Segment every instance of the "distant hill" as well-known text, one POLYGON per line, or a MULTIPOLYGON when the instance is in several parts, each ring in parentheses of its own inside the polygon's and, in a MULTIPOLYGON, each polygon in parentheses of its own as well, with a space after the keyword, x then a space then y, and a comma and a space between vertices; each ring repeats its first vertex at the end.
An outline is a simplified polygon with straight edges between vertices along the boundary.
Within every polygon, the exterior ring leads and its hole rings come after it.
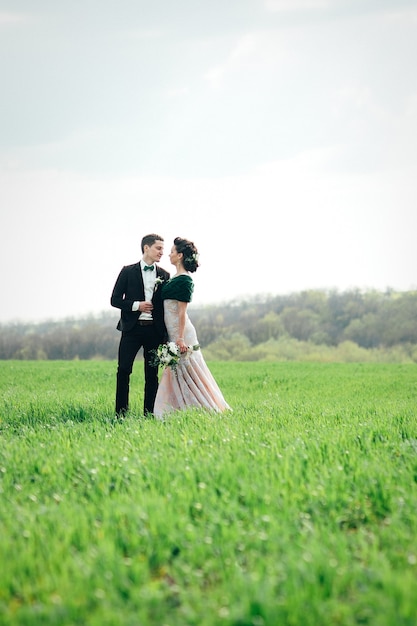
MULTIPOLYGON (((294 359, 341 360, 391 360, 417 362, 417 291, 400 292, 351 289, 343 292, 336 291, 310 290, 287 295, 267 296, 254 296, 248 299, 200 307, 189 306, 189 314, 197 330, 199 340, 207 358, 225 360, 294 359)), ((0 325, 0 359, 116 359, 120 335, 116 328, 118 311, 110 310, 95 316, 30 324, 21 323, 0 325)))

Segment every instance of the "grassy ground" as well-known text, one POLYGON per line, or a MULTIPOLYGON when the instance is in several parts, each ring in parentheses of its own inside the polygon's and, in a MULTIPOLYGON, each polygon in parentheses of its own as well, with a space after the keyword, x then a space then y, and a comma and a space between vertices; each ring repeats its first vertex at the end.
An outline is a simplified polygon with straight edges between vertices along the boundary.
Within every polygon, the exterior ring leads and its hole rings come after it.
POLYGON ((7 626, 135 626, 144 625, 167 626, 324 626, 328 625, 415 626, 417 617, 417 368, 411 365, 264 363, 209 364, 233 411, 220 416, 201 412, 182 413, 163 423, 141 418, 142 390, 141 363, 137 363, 132 386, 132 415, 120 424, 112 421, 116 365, 111 362, 5 362, 0 362, 0 564, 0 624, 7 626))

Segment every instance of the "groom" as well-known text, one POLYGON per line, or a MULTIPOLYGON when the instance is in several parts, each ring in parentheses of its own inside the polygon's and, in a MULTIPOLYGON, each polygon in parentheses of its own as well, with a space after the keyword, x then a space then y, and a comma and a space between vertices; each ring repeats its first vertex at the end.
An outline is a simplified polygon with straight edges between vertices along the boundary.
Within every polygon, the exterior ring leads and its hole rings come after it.
POLYGON ((140 262, 123 267, 116 281, 111 297, 111 305, 121 310, 121 317, 116 328, 122 332, 119 347, 116 392, 116 416, 121 417, 127 412, 129 405, 129 382, 135 358, 140 348, 143 347, 145 384, 144 393, 144 414, 153 413, 154 403, 158 385, 158 368, 149 364, 152 356, 150 352, 166 339, 166 329, 163 316, 163 305, 161 297, 161 284, 169 279, 169 273, 155 264, 161 260, 164 249, 164 239, 156 234, 150 234, 143 237, 141 244, 143 256, 140 262))

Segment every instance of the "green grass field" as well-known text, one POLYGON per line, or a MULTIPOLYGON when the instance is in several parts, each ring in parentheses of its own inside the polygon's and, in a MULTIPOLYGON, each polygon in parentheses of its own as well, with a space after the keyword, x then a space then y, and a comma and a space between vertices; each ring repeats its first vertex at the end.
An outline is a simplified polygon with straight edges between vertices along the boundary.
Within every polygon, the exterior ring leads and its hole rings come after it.
POLYGON ((132 382, 132 414, 123 423, 112 422, 116 364, 112 362, 4 362, 0 362, 1 421, 0 474, 0 625, 5 626, 144 626, 325 626, 329 625, 416 626, 417 620, 417 366, 411 365, 268 363, 209 363, 233 411, 220 416, 196 411, 173 416, 163 424, 139 416, 142 403, 142 364, 136 364, 132 382))

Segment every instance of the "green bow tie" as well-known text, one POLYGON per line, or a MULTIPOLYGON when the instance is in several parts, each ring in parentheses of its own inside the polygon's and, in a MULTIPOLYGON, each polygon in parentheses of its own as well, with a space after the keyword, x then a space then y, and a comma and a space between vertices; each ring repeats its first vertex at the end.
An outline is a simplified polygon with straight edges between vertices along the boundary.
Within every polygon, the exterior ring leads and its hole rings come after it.
POLYGON ((151 266, 145 265, 144 267, 144 271, 153 270, 154 270, 154 265, 149 265, 151 266))

